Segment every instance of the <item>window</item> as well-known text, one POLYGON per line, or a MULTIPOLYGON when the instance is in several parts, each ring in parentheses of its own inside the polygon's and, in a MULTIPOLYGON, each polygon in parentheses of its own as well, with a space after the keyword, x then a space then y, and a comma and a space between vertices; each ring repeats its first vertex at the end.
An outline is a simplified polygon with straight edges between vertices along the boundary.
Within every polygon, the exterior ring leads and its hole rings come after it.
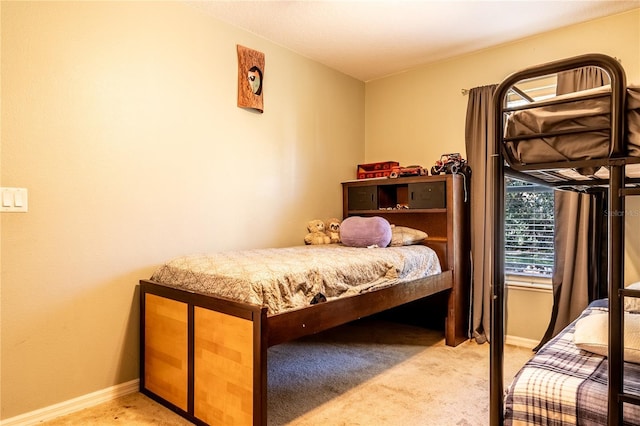
POLYGON ((519 281, 532 281, 531 278, 538 282, 543 278, 543 282, 548 281, 552 273, 554 257, 554 204, 553 189, 521 181, 511 178, 507 178, 506 183, 505 206, 505 273, 519 281))

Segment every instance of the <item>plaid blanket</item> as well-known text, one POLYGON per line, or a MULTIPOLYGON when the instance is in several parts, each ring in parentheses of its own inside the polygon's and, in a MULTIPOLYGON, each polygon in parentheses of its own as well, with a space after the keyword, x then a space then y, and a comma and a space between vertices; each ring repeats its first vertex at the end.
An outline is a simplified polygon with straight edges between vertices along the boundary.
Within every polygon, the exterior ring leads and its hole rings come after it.
MULTIPOLYGON (((505 398, 505 425, 607 425, 607 377, 608 365, 607 358, 577 348, 572 341, 576 322, 582 317, 595 313, 607 312, 606 301, 594 301, 576 320, 540 349, 534 357, 520 370, 507 390, 505 398)), ((640 394, 640 364, 624 363, 624 392, 640 394)), ((624 425, 640 425, 640 407, 630 404, 624 404, 624 425)))

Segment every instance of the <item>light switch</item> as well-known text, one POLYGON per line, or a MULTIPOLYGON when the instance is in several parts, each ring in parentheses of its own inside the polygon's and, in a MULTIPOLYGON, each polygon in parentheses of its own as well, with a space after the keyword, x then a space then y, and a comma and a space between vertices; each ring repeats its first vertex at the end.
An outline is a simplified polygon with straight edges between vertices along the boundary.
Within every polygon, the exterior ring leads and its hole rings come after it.
POLYGON ((3 188, 2 193, 2 206, 6 208, 14 207, 13 206, 14 201, 13 197, 13 193, 10 191, 3 188))
POLYGON ((0 212, 28 212, 28 192, 26 188, 22 188, 2 187, 0 190, 2 194, 2 204, 0 207, 0 212))
POLYGON ((14 207, 23 207, 24 205, 23 195, 22 191, 18 190, 19 191, 15 191, 14 196, 14 207))

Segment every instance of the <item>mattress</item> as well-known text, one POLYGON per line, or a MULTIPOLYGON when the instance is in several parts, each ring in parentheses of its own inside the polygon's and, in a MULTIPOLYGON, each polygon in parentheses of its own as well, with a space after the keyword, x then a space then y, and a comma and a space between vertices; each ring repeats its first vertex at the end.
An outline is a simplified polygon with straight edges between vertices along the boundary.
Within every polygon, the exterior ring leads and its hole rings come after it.
MULTIPOLYGON (((545 106, 543 102, 529 104, 530 108, 509 113, 505 126, 505 141, 504 146, 509 164, 534 164, 567 161, 602 159, 608 158, 610 154, 609 130, 610 122, 610 86, 601 87, 559 96, 553 99, 565 102, 545 106), (587 99, 579 99, 585 96, 594 96, 587 99)), ((640 156, 640 87, 628 87, 625 120, 627 129, 625 140, 628 156, 640 156)))
POLYGON ((330 244, 220 252, 211 254, 186 256, 173 259, 161 266, 153 273, 151 280, 190 291, 204 293, 267 307, 270 315, 309 305, 316 295, 322 294, 327 300, 356 294, 437 274, 442 271, 437 255, 431 248, 421 245, 380 248, 356 248, 343 246, 339 244, 330 244))
MULTIPOLYGON (((607 377, 608 365, 607 358, 580 349, 572 342, 577 321, 585 316, 607 312, 606 300, 594 301, 578 318, 539 350, 533 358, 520 370, 507 390, 505 400, 505 425, 607 425, 607 377)), ((640 365, 624 362, 624 391, 636 394, 640 393, 640 365)), ((640 425, 640 407, 625 403, 624 410, 624 425, 640 425)))

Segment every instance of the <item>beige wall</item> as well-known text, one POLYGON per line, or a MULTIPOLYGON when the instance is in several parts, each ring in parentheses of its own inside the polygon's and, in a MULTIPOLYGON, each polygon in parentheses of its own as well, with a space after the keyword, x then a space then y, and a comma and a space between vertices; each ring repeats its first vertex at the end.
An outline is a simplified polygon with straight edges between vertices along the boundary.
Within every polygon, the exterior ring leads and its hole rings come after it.
MULTIPOLYGON (((365 158, 366 162, 394 160, 406 165, 415 163, 430 166, 444 152, 465 152, 464 131, 467 97, 461 94, 461 90, 500 82, 508 75, 524 67, 585 53, 604 53, 620 59, 625 69, 628 84, 640 85, 640 8, 629 12, 547 33, 420 68, 390 77, 367 83, 365 125, 366 131, 365 158)), ((516 288, 509 288, 507 310, 508 320, 506 333, 511 336, 535 340, 541 338, 546 328, 552 304, 552 293, 516 288)), ((640 227, 640 199, 632 198, 627 201, 627 210, 633 213, 627 216, 626 225, 632 235, 626 245, 626 283, 640 279, 640 235, 636 232, 640 227)))
POLYGON ((461 90, 500 82, 508 75, 525 67, 580 54, 598 52, 619 58, 626 71, 628 84, 640 84, 640 8, 630 12, 551 32, 470 54, 378 80, 366 82, 366 112, 365 117, 366 139, 366 162, 394 160, 406 165, 413 164, 431 165, 443 152, 465 152, 464 131, 467 97, 461 94, 461 90))
POLYGON ((199 9, 173 2, 1 2, 2 69, 2 129, 1 186, 27 187, 29 191, 29 213, 2 213, 1 315, 1 417, 5 419, 138 378, 138 279, 149 277, 155 266, 174 255, 226 249, 303 244, 307 220, 341 215, 341 181, 355 178, 355 165, 364 160, 364 83, 334 71, 248 33, 231 28, 203 14, 199 9), (236 43, 265 53, 264 115, 236 107, 237 73, 236 43))
POLYGON ((467 104, 459 89, 494 83, 521 66, 589 51, 601 51, 621 58, 631 81, 640 82, 638 11, 506 45, 367 84, 356 81, 249 34, 227 26, 190 7, 168 2, 0 2, 2 48, 1 81, 1 186, 28 187, 30 213, 0 215, 1 418, 7 418, 138 378, 138 333, 137 280, 147 277, 162 260, 184 253, 250 247, 281 246, 301 243, 307 219, 340 215, 340 181, 354 178, 354 165, 363 161, 393 160, 430 165, 444 151, 464 151, 464 114, 467 104), (255 114, 236 107, 236 43, 265 52, 265 114, 255 114))
POLYGON ((549 324, 550 316, 553 304, 553 298, 550 290, 533 287, 519 286, 508 286, 505 296, 506 300, 506 314, 505 312, 506 324, 505 331, 507 343, 513 343, 526 346, 535 347, 544 335, 549 324))

